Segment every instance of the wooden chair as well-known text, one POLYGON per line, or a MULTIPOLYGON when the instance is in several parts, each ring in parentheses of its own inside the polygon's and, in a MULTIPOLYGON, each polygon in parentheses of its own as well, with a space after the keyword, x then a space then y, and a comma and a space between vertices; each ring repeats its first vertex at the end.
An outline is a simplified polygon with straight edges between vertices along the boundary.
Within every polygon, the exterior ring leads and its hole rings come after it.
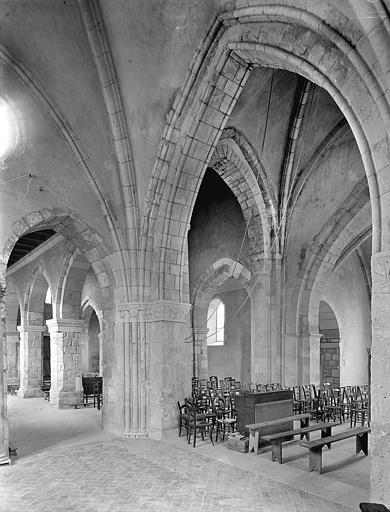
POLYGON ((187 406, 186 403, 182 404, 178 401, 177 400, 178 421, 178 436, 181 437, 181 433, 183 428, 183 426, 185 430, 188 438, 189 417, 187 410, 187 406))
POLYGON ((368 403, 364 398, 360 396, 355 401, 351 403, 350 408, 350 427, 356 426, 356 422, 360 422, 363 427, 366 420, 368 424, 368 403))
POLYGON ((225 436, 230 433, 234 432, 236 424, 236 417, 232 416, 231 408, 221 397, 215 404, 214 411, 216 415, 216 443, 218 440, 219 434, 221 434, 223 440, 225 440, 225 436))
POLYGON ((341 389, 335 388, 330 390, 323 408, 324 410, 324 418, 329 420, 332 419, 332 421, 340 421, 341 424, 345 421, 344 412, 343 395, 341 389))
POLYGON ((324 421, 325 414, 324 413, 325 396, 324 391, 319 389, 316 391, 314 387, 313 394, 315 391, 315 396, 311 400, 309 407, 306 408, 306 412, 310 413, 312 418, 313 418, 317 421, 324 421))
POLYGON ((216 420, 216 415, 213 411, 203 412, 198 412, 196 405, 190 399, 186 399, 185 403, 187 408, 188 420, 188 444, 191 444, 191 438, 193 435, 193 447, 197 446, 196 445, 196 441, 197 435, 199 433, 204 441, 206 435, 209 435, 212 445, 214 445, 213 437, 212 438, 216 420))

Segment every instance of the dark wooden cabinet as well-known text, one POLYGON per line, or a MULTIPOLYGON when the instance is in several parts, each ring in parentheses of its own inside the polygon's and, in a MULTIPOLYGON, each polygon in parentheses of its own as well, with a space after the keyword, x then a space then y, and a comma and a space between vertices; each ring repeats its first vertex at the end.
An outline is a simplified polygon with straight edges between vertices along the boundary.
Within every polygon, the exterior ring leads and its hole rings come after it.
MULTIPOLYGON (((293 414, 293 392, 290 390, 282 390, 280 391, 273 391, 243 394, 235 396, 235 407, 237 415, 237 430, 242 433, 247 433, 248 429, 244 425, 290 416, 293 414)), ((292 428, 289 423, 284 426, 292 428)), ((267 433, 273 433, 271 426, 271 430, 267 433)), ((279 426, 277 431, 282 431, 279 426)))

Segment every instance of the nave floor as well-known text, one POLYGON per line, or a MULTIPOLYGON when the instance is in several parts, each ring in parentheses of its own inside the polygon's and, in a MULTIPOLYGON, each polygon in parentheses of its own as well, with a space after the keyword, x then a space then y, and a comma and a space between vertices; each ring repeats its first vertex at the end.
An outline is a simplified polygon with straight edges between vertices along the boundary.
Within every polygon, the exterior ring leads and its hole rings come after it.
POLYGON ((227 443, 219 443, 214 447, 207 441, 199 441, 195 449, 188 445, 184 437, 179 439, 175 430, 166 441, 121 439, 105 433, 100 429, 100 412, 92 408, 57 410, 42 399, 22 399, 8 396, 11 440, 19 451, 11 466, 0 466, 0 512, 108 512, 159 511, 290 512, 342 512, 359 511, 359 501, 369 501, 369 457, 354 454, 354 440, 339 442, 329 452, 325 448, 323 457, 325 474, 309 473, 307 451, 293 441, 284 449, 285 463, 281 465, 271 462, 268 448, 257 456, 239 453, 227 449, 227 443))

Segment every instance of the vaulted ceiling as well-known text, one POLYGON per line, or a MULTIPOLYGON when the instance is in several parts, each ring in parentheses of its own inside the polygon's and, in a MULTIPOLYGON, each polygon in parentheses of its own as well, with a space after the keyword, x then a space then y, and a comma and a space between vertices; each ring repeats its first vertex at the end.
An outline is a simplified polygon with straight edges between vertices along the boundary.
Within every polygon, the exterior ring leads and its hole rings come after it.
MULTIPOLYGON (((111 77, 115 79, 125 125, 119 128, 127 139, 128 167, 134 174, 141 219, 145 209, 145 201, 167 115, 200 43, 216 14, 229 6, 225 0, 147 0, 102 0, 95 2, 68 0, 0 1, 0 59, 1 67, 0 95, 12 106, 21 128, 18 149, 2 166, 0 194, 0 233, 11 219, 18 218, 25 211, 37 210, 49 204, 65 210, 70 207, 77 210, 81 218, 106 238, 110 234, 101 202, 112 213, 112 221, 125 230, 124 203, 108 108, 106 87, 112 87, 97 65, 97 48, 101 48, 112 69, 111 77), (103 34, 101 41, 91 41, 94 26, 103 34)), ((279 205, 279 221, 284 215, 294 230, 294 244, 297 252, 320 232, 325 222, 337 213, 350 193, 365 177, 358 149, 343 115, 327 92, 302 77, 286 71, 255 66, 231 115, 227 126, 236 128, 256 150, 279 205)), ((351 9, 347 2, 340 8, 351 16, 351 9)))

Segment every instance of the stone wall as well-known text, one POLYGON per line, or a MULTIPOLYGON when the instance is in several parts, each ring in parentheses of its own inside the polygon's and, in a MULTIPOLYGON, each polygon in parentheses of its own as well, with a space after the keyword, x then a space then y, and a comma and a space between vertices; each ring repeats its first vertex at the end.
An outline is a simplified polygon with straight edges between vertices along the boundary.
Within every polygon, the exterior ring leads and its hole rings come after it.
POLYGON ((329 382, 333 387, 340 387, 340 351, 339 340, 330 340, 324 339, 320 345, 320 353, 321 383, 325 382, 329 382))

